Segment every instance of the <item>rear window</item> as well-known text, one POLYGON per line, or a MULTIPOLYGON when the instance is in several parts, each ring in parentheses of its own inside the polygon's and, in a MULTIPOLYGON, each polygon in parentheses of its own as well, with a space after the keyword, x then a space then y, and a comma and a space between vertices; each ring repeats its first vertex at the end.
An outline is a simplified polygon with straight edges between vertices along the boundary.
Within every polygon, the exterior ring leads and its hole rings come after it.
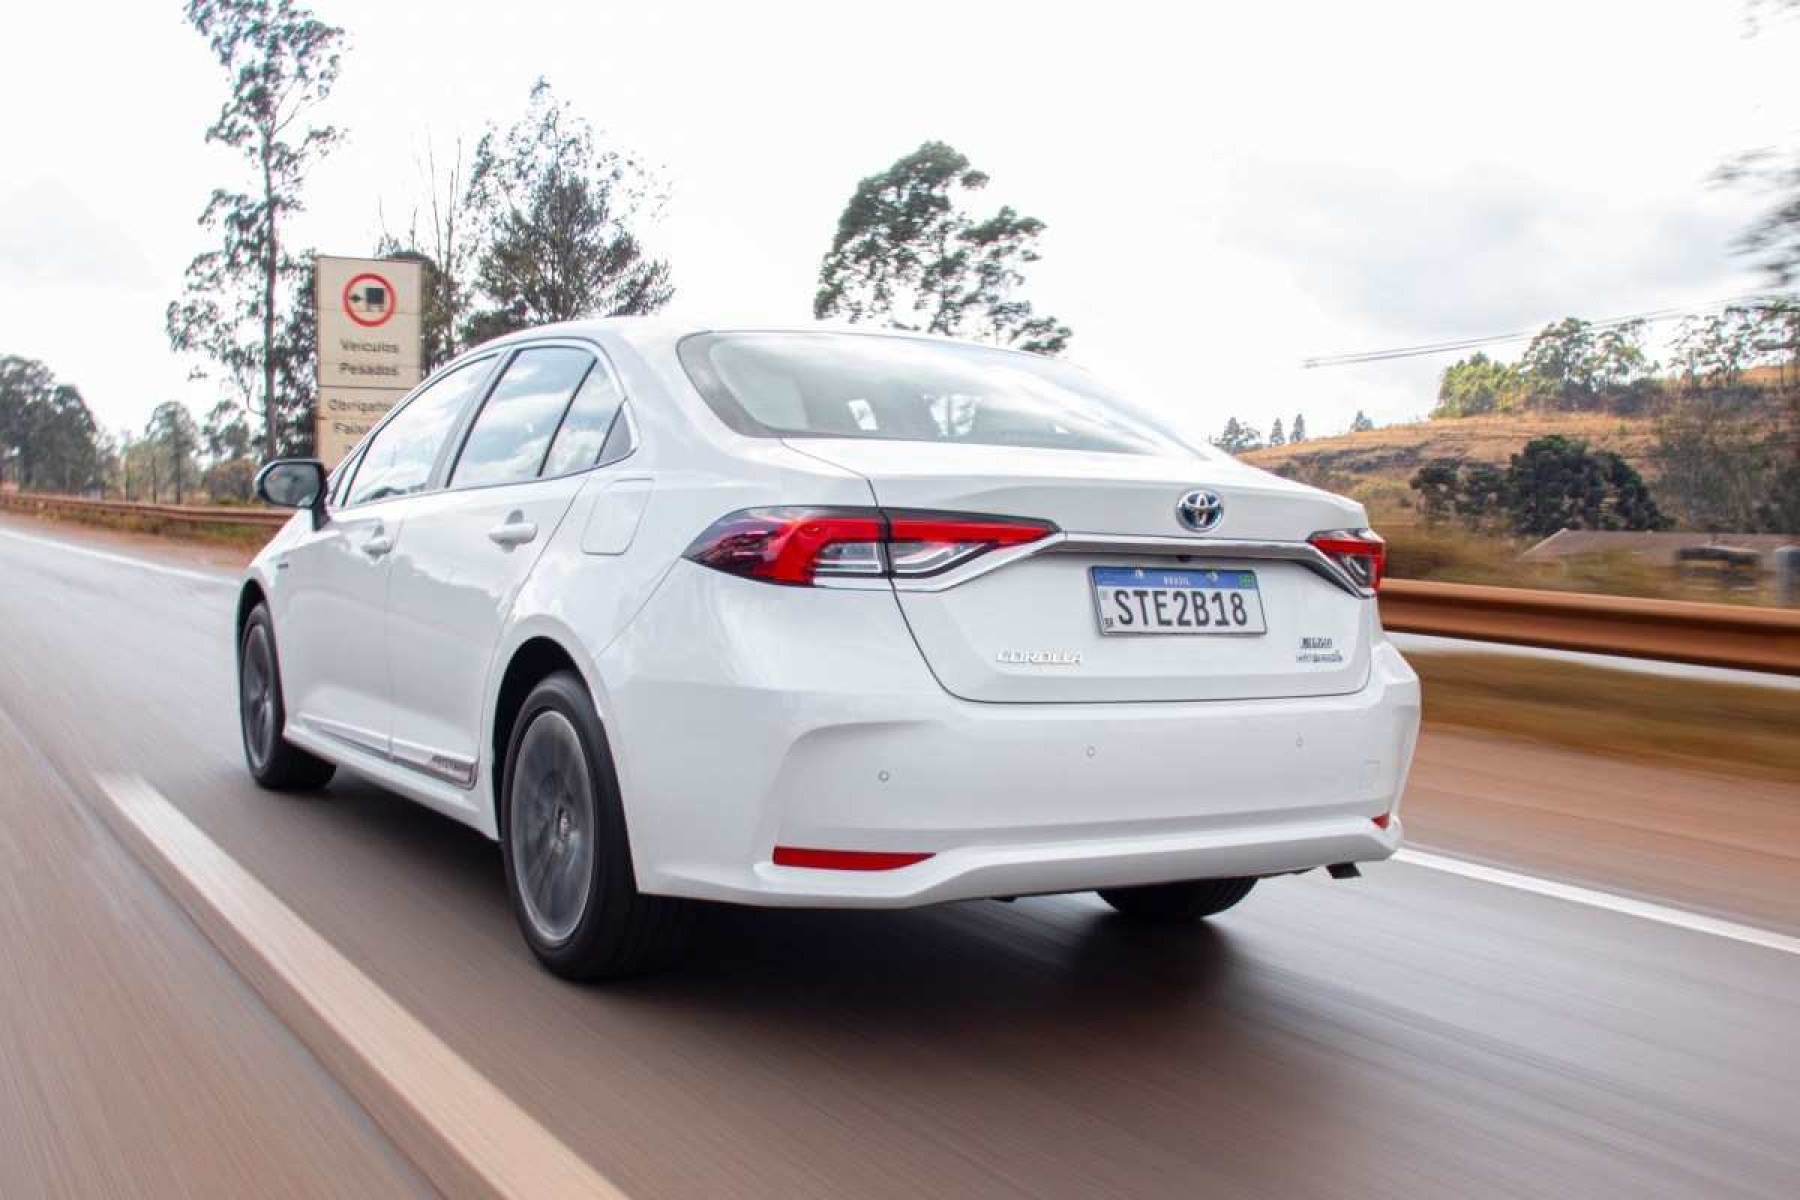
POLYGON ((678 352, 690 379, 719 418, 741 434, 769 437, 822 437, 947 442, 1140 454, 1192 454, 1196 451, 1082 370, 1043 356, 918 338, 861 334, 796 332, 792 333, 708 333, 683 339, 678 352))

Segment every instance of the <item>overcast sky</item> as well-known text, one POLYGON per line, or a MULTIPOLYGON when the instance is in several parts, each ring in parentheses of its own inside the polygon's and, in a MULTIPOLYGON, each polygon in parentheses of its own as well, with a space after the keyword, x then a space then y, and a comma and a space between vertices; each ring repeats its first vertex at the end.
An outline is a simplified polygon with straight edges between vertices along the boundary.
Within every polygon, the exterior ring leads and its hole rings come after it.
MULTIPOLYGON (((417 159, 518 115, 538 74, 614 139, 661 167, 674 198, 649 240, 674 263, 678 311, 710 319, 807 320, 819 261, 854 183, 930 138, 949 141, 993 177, 987 193, 1049 223, 1028 297, 1075 328, 1070 357, 1119 380, 1186 427, 1211 432, 1232 414, 1261 425, 1303 410, 1314 435, 1342 430, 1358 406, 1383 423, 1424 414, 1445 359, 1302 371, 1303 357, 1531 328, 1563 315, 1608 316, 1723 300, 1761 282, 1728 246, 1761 202, 1707 183, 1720 160, 1800 130, 1800 96, 1790 81, 1797 29, 1777 25, 1752 38, 1737 0, 1422 2, 1408 0, 1240 5, 907 0, 890 4, 654 0, 634 2, 318 0, 317 12, 349 33, 343 76, 323 115, 351 136, 312 176, 297 242, 333 254, 368 254, 383 223, 399 228, 424 191, 417 159)), ((230 153, 201 140, 224 92, 223 76, 173 0, 26 5, 9 12, 0 103, 0 352, 38 357, 83 391, 107 428, 140 427, 156 402, 179 397, 201 414, 219 397, 166 348, 162 313, 204 238, 194 223, 212 186, 239 179, 230 153)))

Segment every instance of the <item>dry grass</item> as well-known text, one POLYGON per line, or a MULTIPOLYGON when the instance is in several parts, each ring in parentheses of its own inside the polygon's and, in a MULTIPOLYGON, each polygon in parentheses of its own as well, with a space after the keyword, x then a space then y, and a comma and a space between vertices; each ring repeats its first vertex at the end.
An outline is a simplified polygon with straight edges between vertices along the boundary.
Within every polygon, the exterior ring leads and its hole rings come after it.
POLYGON ((1503 466, 1531 439, 1553 433, 1584 440, 1595 448, 1620 453, 1648 479, 1655 479, 1656 424, 1652 416, 1534 411, 1408 424, 1252 451, 1240 456, 1247 462, 1358 499, 1389 543, 1389 573, 1398 578, 1729 603, 1774 604, 1773 580, 1751 589, 1728 589, 1703 577, 1686 578, 1625 553, 1607 553, 1538 564, 1521 563, 1517 557, 1539 539, 1470 532, 1454 522, 1431 528, 1420 522, 1409 480, 1419 467, 1436 458, 1457 458, 1503 466))
POLYGON ((1430 724, 1507 734, 1606 755, 1800 783, 1800 691, 1602 668, 1559 660, 1494 653, 1467 654, 1422 652, 1407 655, 1423 681, 1425 719, 1430 724))
POLYGON ((212 523, 171 521, 147 515, 87 511, 58 513, 47 519, 128 533, 147 535, 201 545, 251 551, 259 550, 274 534, 275 528, 212 523))
POLYGON ((1512 455, 1534 438, 1555 434, 1586 440, 1594 449, 1615 451, 1648 476, 1653 474, 1652 452, 1656 443, 1655 422, 1650 416, 1595 413, 1559 413, 1535 411, 1393 425, 1363 432, 1250 451, 1241 456, 1246 461, 1270 471, 1287 466, 1308 480, 1320 472, 1368 481, 1382 479, 1398 482, 1402 489, 1417 467, 1434 458, 1449 457, 1506 465, 1512 455))

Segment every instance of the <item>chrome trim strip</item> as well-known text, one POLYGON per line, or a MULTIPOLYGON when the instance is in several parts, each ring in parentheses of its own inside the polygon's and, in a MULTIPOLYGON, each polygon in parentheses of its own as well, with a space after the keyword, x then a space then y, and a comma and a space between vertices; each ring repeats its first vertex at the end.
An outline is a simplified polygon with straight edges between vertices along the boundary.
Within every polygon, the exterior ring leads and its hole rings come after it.
POLYGON ((397 764, 446 781, 466 790, 474 787, 476 780, 476 763, 471 760, 398 739, 393 739, 389 757, 397 764))
POLYGON ((894 579, 895 591, 928 593, 941 592, 963 584, 1022 559, 1042 554, 1122 554, 1189 559, 1289 560, 1313 572, 1345 592, 1360 599, 1369 596, 1345 570, 1311 543, 1267 540, 1200 539, 1154 535, 1116 535, 1059 532, 1033 543, 991 552, 942 575, 919 579, 894 579))
POLYGON ((298 723, 322 735, 385 758, 389 757, 388 739, 380 734, 346 723, 311 715, 301 715, 296 718, 298 723))
POLYGON ((476 785, 477 762, 420 745, 386 737, 354 725, 315 716, 295 717, 296 723, 324 737, 340 742, 388 761, 453 784, 465 790, 472 789, 476 785))

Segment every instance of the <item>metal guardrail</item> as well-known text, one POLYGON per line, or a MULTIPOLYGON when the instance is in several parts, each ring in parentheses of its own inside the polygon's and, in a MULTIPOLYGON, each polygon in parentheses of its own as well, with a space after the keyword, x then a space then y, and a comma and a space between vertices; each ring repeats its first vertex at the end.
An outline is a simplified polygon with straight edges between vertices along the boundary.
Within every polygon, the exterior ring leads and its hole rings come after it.
POLYGON ((0 509, 48 515, 110 515, 136 518, 147 522, 186 525, 236 526, 246 529, 274 531, 292 516, 289 511, 260 507, 204 506, 99 500, 61 495, 24 492, 0 492, 0 509))
MULTIPOLYGON (((1514 588, 1390 579, 1384 583, 1379 603, 1384 626, 1393 631, 1796 675, 1800 675, 1800 611, 1514 588)), ((271 532, 290 518, 288 511, 265 508, 161 505, 28 493, 0 492, 0 508, 53 515, 109 514, 172 524, 230 526, 271 532)))
POLYGON ((1800 675, 1800 611, 1732 605, 1394 579, 1384 582, 1379 602, 1384 626, 1394 631, 1795 675, 1800 675))

